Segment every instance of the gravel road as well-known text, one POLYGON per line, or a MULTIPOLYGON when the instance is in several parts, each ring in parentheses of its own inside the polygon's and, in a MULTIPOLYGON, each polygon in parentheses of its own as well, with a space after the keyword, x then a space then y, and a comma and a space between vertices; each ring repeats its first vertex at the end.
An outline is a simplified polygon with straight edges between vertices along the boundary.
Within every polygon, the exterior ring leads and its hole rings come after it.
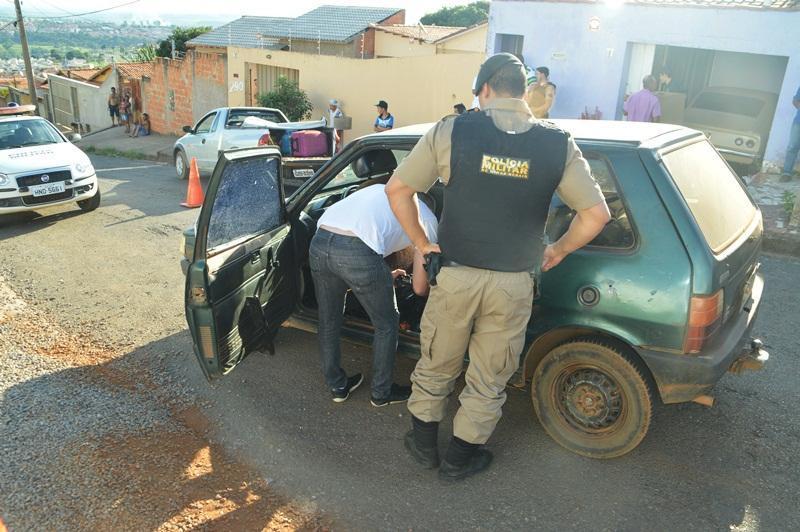
MULTIPOLYGON (((54 324, 68 336, 88 339, 101 358, 105 348, 114 351, 111 362, 65 363, 58 350, 4 345, 0 368, 3 440, 17 441, 0 456, 0 511, 14 530, 54 526, 48 515, 57 506, 96 505, 94 524, 102 528, 108 516, 146 528, 167 527, 200 501, 226 500, 264 513, 261 525, 287 502, 248 507, 241 483, 264 481, 256 493, 292 502, 291 519, 302 519, 305 510, 320 511, 339 529, 396 530, 544 529, 641 530, 800 530, 800 510, 794 502, 800 476, 800 415, 794 407, 800 366, 797 328, 800 303, 796 297, 800 260, 765 255, 766 295, 756 328, 773 355, 765 372, 724 377, 714 391, 718 403, 712 410, 693 404, 657 408, 648 438, 633 453, 612 461, 594 461, 565 452, 546 435, 534 418, 528 393, 512 390, 491 445, 497 460, 486 474, 455 486, 443 487, 430 472, 420 471, 405 454, 400 438, 410 422, 402 405, 373 410, 362 389, 343 405, 332 405, 319 374, 315 336, 288 328, 278 335, 276 356, 252 356, 230 375, 211 385, 205 382, 194 359, 182 312, 182 276, 177 262, 180 229, 191 224, 197 213, 177 207, 186 189, 166 167, 101 171, 105 202, 96 213, 76 215, 66 208, 0 221, 0 273, 35 313, 30 324, 49 333, 54 324), (186 471, 205 471, 227 461, 239 473, 208 486, 186 480, 186 471), (135 498, 155 487, 162 502, 145 521, 127 521, 138 509, 135 498), (56 467, 79 485, 100 486, 88 494, 62 485, 41 495, 56 467), (176 459, 165 465, 153 461, 160 448, 176 459), (142 491, 113 490, 121 480, 142 491), (25 499, 47 505, 43 509, 31 508, 25 499), (135 428, 119 418, 135 415, 135 428), (118 371, 130 376, 119 387, 118 371)), ((343 351, 345 369, 369 371, 369 350, 346 345, 343 351)), ((97 168, 129 167, 145 163, 94 157, 97 168)), ((413 363, 401 358, 396 373, 399 380, 407 379, 413 363)), ((225 522, 201 515, 197 518, 211 528, 225 522)), ((5 339, 9 321, 0 324, 5 339)), ((253 529, 253 520, 238 528, 253 529)))

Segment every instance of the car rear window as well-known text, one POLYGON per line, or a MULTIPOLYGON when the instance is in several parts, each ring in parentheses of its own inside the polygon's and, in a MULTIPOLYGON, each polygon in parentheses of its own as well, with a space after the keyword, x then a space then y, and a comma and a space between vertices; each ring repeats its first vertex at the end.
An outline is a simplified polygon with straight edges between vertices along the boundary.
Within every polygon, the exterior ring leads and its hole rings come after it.
POLYGON ((709 246, 716 253, 723 251, 750 225, 756 213, 756 208, 745 191, 741 183, 712 145, 707 141, 701 141, 683 147, 663 155, 663 161, 686 202, 709 246))
POLYGON ((764 101, 759 99, 747 96, 730 94, 706 92, 699 95, 691 107, 706 110, 747 116, 753 118, 757 118, 761 112, 764 105, 764 101))
POLYGON ((249 117, 253 117, 276 123, 281 123, 285 122, 284 118, 277 112, 267 110, 249 109, 231 109, 226 125, 226 128, 237 128, 242 127, 245 119, 249 117))

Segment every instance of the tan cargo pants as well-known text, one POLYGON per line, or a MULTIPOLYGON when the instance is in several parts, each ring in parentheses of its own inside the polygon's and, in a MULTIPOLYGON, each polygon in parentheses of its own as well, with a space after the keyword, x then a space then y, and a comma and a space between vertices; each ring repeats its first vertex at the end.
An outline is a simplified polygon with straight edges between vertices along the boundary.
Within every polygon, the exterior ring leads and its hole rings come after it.
POLYGON ((505 386, 517 369, 532 308, 533 280, 528 272, 508 273, 458 266, 442 268, 437 277, 437 286, 432 288, 421 322, 421 356, 411 377, 412 393, 408 403, 409 412, 422 421, 439 422, 444 416, 447 397, 452 392, 463 365, 464 354, 469 351, 469 364, 465 375, 466 385, 459 398, 461 405, 454 419, 454 435, 470 443, 483 444, 488 440, 501 416, 501 409, 506 399, 505 386))

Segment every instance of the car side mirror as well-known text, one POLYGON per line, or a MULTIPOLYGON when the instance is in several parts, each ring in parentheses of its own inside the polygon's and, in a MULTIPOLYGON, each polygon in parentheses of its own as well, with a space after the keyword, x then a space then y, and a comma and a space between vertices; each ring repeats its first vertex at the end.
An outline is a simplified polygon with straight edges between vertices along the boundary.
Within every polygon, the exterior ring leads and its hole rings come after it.
POLYGON ((82 138, 80 134, 78 133, 69 133, 68 135, 67 133, 67 138, 70 142, 75 143, 80 142, 82 138))
POLYGON ((187 126, 183 126, 182 131, 185 133, 193 133, 193 130, 191 126, 185 125, 187 126))

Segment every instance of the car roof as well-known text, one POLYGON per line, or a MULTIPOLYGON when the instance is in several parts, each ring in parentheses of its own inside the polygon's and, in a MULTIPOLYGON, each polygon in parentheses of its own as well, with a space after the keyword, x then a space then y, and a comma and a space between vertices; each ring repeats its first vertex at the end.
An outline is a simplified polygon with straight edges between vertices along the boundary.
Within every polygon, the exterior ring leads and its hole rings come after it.
MULTIPOLYGON (((609 142, 639 145, 643 144, 658 145, 661 139, 665 141, 674 139, 676 135, 683 136, 689 136, 699 134, 699 132, 682 126, 669 124, 603 120, 582 120, 556 119, 551 122, 569 132, 576 140, 609 142)), ((372 134, 367 136, 422 136, 436 124, 428 123, 396 128, 385 132, 372 134)))
POLYGON ((44 120, 44 118, 39 116, 12 115, 7 116, 0 116, 0 122, 12 122, 24 120, 44 120))

